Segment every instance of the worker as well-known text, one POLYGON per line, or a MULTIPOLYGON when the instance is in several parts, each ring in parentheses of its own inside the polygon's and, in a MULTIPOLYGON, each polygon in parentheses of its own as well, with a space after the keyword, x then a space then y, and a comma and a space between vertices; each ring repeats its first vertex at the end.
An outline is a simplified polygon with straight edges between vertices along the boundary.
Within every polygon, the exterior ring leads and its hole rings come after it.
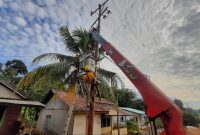
POLYGON ((95 76, 94 72, 90 69, 90 66, 86 65, 86 66, 82 68, 82 71, 86 72, 82 75, 82 80, 86 83, 93 83, 94 81, 95 76))

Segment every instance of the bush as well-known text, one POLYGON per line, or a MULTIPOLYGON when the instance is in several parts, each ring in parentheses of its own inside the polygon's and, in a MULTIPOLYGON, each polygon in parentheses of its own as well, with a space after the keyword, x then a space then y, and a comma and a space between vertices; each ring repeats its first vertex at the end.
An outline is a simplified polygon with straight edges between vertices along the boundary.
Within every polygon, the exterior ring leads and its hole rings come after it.
POLYGON ((128 122, 127 120, 127 129, 129 134, 135 133, 139 132, 139 127, 137 122, 133 120, 129 120, 128 122))
POLYGON ((183 113, 184 121, 184 125, 187 126, 193 126, 198 127, 199 123, 200 125, 200 120, 198 116, 199 115, 196 115, 192 113, 184 111, 183 113))

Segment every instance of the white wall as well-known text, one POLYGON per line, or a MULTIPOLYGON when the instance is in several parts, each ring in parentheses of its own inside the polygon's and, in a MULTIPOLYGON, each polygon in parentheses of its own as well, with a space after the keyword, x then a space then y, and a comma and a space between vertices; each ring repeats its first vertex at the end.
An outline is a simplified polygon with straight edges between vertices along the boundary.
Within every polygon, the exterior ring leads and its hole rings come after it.
POLYGON ((86 115, 84 114, 75 114, 74 117, 73 135, 85 135, 86 133, 86 128, 87 130, 86 125, 86 115))
POLYGON ((96 133, 92 135, 101 135, 101 114, 95 114, 94 121, 93 133, 96 133))
POLYGON ((67 107, 66 105, 62 103, 63 102, 54 97, 53 96, 47 104, 46 103, 46 108, 41 111, 39 116, 36 128, 40 130, 41 132, 44 128, 44 126, 46 119, 46 115, 51 115, 51 118, 49 124, 48 124, 50 129, 58 133, 58 134, 62 134, 65 121, 67 114, 67 107))
MULTIPOLYGON (((74 118, 73 135, 86 135, 87 129, 87 114, 85 113, 75 113, 74 118)), ((93 132, 94 134, 92 135, 101 135, 101 114, 95 114, 94 119, 93 132)))

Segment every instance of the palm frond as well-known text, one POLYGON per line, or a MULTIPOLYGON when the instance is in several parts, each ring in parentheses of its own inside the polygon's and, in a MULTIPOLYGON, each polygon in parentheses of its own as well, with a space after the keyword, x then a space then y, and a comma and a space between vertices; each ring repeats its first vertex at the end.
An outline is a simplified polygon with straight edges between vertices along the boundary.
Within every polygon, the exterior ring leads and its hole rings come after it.
POLYGON ((51 83, 52 82, 52 78, 50 74, 46 74, 48 75, 45 75, 41 77, 37 80, 35 81, 31 87, 34 89, 32 90, 39 89, 42 87, 46 86, 46 85, 51 83))
POLYGON ((38 56, 35 58, 34 59, 32 62, 34 64, 38 63, 43 60, 46 59, 50 58, 48 59, 52 60, 59 60, 61 62, 66 61, 70 63, 74 63, 78 61, 78 58, 74 56, 68 56, 63 54, 55 53, 46 53, 42 54, 38 56))
POLYGON ((30 72, 28 73, 23 77, 25 78, 22 78, 16 86, 17 90, 23 90, 29 87, 30 87, 30 85, 34 83, 35 79, 34 75, 36 74, 34 72, 30 72))
POLYGON ((119 78, 117 74, 113 72, 100 68, 97 69, 98 75, 102 76, 105 80, 109 81, 113 84, 110 85, 117 85, 117 84, 119 80, 118 81, 119 78))
POLYGON ((98 76, 98 81, 99 79, 100 83, 98 86, 101 94, 103 98, 109 99, 115 102, 116 100, 116 98, 114 94, 112 86, 111 88, 109 84, 102 76, 98 76))
POLYGON ((61 62, 59 62, 50 64, 43 66, 42 66, 38 68, 37 68, 35 72, 36 72, 36 76, 42 76, 47 74, 51 74, 53 76, 58 75, 65 76, 66 73, 69 73, 69 71, 71 67, 70 63, 69 63, 65 61, 61 62))
POLYGON ((75 53, 79 53, 80 51, 78 46, 75 42, 73 35, 72 36, 70 32, 69 31, 69 30, 67 26, 64 26, 60 28, 60 34, 62 38, 62 39, 64 42, 64 44, 66 48, 67 49, 72 52, 75 53))
MULTIPOLYGON (((19 83, 17 86, 18 89, 23 89, 31 86, 32 85, 33 85, 38 82, 39 83, 38 81, 43 81, 48 79, 48 76, 50 80, 54 80, 59 79, 61 80, 65 78, 65 74, 68 73, 71 68, 71 67, 68 62, 64 61, 63 62, 59 62, 42 66, 36 69, 31 72, 30 72, 26 75, 25 76, 19 83)), ((41 82, 40 82, 41 84, 43 83, 41 82)))
POLYGON ((96 48, 94 48, 94 43, 95 43, 92 39, 88 32, 87 31, 80 28, 78 29, 76 29, 72 32, 76 40, 75 40, 76 42, 79 46, 79 50, 83 53, 90 51, 96 48))

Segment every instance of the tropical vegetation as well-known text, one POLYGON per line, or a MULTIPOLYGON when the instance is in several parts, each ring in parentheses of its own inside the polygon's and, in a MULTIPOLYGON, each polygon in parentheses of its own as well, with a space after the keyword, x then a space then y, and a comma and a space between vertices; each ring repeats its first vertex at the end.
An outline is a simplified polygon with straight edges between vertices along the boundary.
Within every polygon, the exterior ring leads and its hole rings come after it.
POLYGON ((23 61, 15 59, 13 60, 9 60, 5 63, 0 63, 0 79, 5 81, 9 83, 14 86, 21 80, 28 71, 26 66, 23 61))
POLYGON ((184 107, 183 102, 179 99, 175 99, 174 101, 177 106, 183 111, 183 115, 184 125, 187 126, 192 126, 199 127, 200 121, 200 117, 199 117, 200 115, 198 111, 196 110, 191 109, 193 108, 188 107, 184 107))
MULTIPOLYGON (((42 89, 42 87, 48 87, 50 83, 51 84, 56 84, 51 86, 53 87, 57 87, 59 89, 64 89, 77 79, 75 75, 81 64, 87 61, 87 59, 83 59, 86 55, 91 54, 90 58, 91 57, 95 58, 94 57, 95 42, 88 32, 87 31, 80 28, 76 29, 71 32, 69 30, 66 26, 60 28, 60 34, 64 43, 64 46, 68 53, 64 54, 54 53, 44 53, 37 57, 33 60, 33 64, 35 64, 41 62, 48 59, 51 63, 43 66, 41 66, 26 74, 24 78, 23 78, 16 87, 20 90, 25 90, 29 89, 34 90, 42 89)), ((98 67, 97 72, 98 76, 97 77, 100 82, 101 87, 107 87, 109 90, 109 86, 113 85, 117 85, 119 78, 115 73, 98 67)), ((100 58, 97 60, 101 60, 104 56, 104 52, 100 49, 100 58)), ((101 92, 104 97, 105 94, 106 96, 108 91, 103 91, 105 92, 101 92)))

